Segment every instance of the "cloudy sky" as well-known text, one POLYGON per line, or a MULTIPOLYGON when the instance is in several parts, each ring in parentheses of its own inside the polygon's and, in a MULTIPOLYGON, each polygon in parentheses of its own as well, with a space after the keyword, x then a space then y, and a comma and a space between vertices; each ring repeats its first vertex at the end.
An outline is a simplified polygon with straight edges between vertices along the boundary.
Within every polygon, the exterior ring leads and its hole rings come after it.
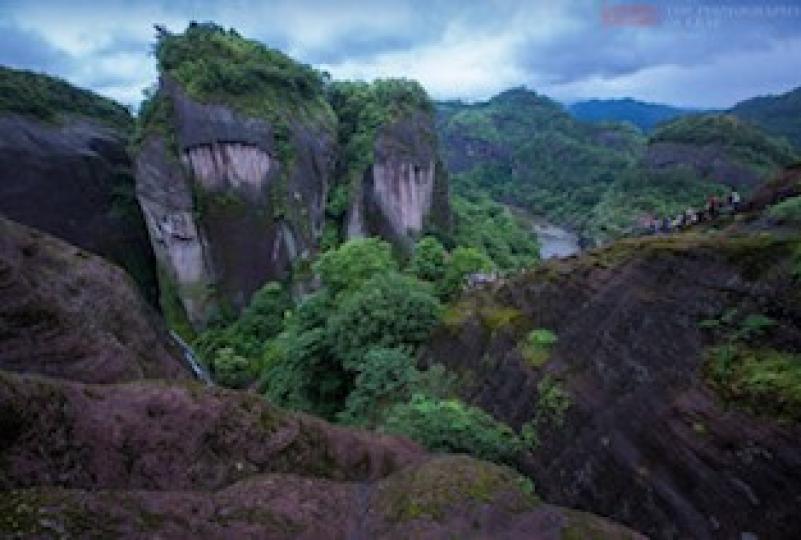
POLYGON ((694 107, 727 107, 750 96, 783 92, 801 85, 801 0, 673 0, 637 2, 629 0, 375 0, 371 1, 325 0, 94 0, 0 0, 0 64, 51 73, 131 105, 139 103, 142 90, 156 79, 155 62, 150 52, 154 22, 180 32, 190 20, 213 21, 283 50, 301 61, 329 71, 335 78, 409 77, 419 79, 436 99, 485 99, 508 87, 523 85, 562 101, 629 96, 645 100, 694 107))

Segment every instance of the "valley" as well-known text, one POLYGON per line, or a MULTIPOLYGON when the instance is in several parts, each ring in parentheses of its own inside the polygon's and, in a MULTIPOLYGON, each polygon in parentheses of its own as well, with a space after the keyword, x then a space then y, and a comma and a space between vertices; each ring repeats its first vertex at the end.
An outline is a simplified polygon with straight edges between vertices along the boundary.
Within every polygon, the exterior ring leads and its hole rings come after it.
POLYGON ((158 24, 151 52, 158 72, 136 114, 116 102, 48 75, 0 66, 0 534, 3 538, 536 539, 792 539, 801 536, 801 158, 797 144, 798 92, 746 101, 730 109, 702 112, 623 100, 584 107, 588 122, 547 96, 521 86, 482 101, 434 100, 422 84, 409 78, 341 79, 221 24, 192 22, 178 33, 158 24), (742 197, 732 210, 712 209, 708 220, 651 234, 650 227, 735 191, 742 197))

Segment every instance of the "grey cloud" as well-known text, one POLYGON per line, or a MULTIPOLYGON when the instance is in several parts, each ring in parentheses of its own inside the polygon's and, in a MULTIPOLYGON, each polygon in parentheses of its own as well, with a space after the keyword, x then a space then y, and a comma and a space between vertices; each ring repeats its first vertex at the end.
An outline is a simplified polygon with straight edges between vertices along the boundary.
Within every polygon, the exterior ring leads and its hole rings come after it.
POLYGON ((26 31, 11 25, 0 23, 0 64, 22 69, 26 69, 57 74, 64 74, 68 72, 74 61, 71 56, 54 47, 41 37, 33 32, 26 31))

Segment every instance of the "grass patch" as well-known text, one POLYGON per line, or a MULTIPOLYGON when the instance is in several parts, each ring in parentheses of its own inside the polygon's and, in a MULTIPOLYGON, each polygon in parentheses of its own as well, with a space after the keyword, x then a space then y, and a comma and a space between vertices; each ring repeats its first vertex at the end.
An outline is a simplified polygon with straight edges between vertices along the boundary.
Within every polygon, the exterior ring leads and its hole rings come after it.
POLYGON ((708 350, 705 372, 708 383, 727 401, 742 407, 756 414, 764 415, 792 422, 801 421, 801 355, 768 348, 751 348, 738 343, 731 343, 708 350))
POLYGON ((479 313, 482 322, 485 327, 493 332, 500 329, 509 327, 519 322, 523 319, 523 315, 521 311, 515 308, 494 306, 485 306, 480 309, 479 313))
POLYGON ((543 328, 539 328, 531 331, 526 337, 520 349, 523 357, 530 366, 537 368, 542 367, 548 360, 551 354, 553 347, 558 340, 557 336, 552 331, 543 328))

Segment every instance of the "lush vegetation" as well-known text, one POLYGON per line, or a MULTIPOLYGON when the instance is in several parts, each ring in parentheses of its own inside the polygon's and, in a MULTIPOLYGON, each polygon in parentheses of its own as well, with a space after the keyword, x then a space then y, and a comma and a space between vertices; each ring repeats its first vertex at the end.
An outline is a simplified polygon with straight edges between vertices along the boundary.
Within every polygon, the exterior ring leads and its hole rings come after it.
POLYGON ((590 213, 619 172, 632 166, 645 141, 633 128, 584 125, 574 120, 555 102, 527 90, 517 89, 505 92, 487 102, 470 105, 450 102, 440 105, 439 128, 448 163, 454 174, 452 185, 456 193, 477 196, 487 194, 497 201, 508 202, 525 208, 536 214, 545 215, 558 222, 582 226, 588 221, 590 213))
POLYGON ((789 165, 797 158, 791 146, 784 141, 770 137, 759 129, 730 115, 714 115, 708 114, 687 116, 662 126, 651 137, 652 142, 669 142, 699 145, 715 144, 725 149, 727 156, 739 162, 767 172, 771 171, 779 167, 789 165))
POLYGON ((243 38, 233 29, 227 30, 213 23, 193 23, 181 34, 173 34, 161 28, 154 50, 160 72, 176 80, 189 95, 204 102, 217 102, 226 104, 247 115, 266 118, 280 125, 288 114, 303 113, 329 115, 330 111, 324 99, 323 88, 327 76, 306 65, 297 62, 276 49, 272 49, 257 41, 243 38))
POLYGON ((438 365, 422 371, 416 363, 418 349, 426 340, 443 313, 440 300, 458 292, 470 272, 492 269, 492 262, 484 253, 473 247, 457 247, 449 253, 437 239, 427 236, 418 241, 413 256, 401 266, 386 242, 373 238, 352 240, 324 253, 314 265, 314 272, 320 277, 322 288, 294 306, 284 286, 271 282, 257 292, 238 320, 221 321, 197 337, 193 344, 219 384, 235 388, 257 385, 271 401, 282 406, 309 412, 340 422, 409 436, 433 450, 465 452, 499 462, 511 463, 534 439, 520 435, 480 410, 456 400, 455 377, 438 365))
POLYGON ((529 224, 513 215, 506 207, 493 201, 485 195, 470 197, 457 196, 451 198, 454 221, 453 244, 477 249, 486 255, 497 269, 503 271, 529 268, 539 260, 539 246, 529 224))
POLYGON ((797 196, 785 200, 775 205, 769 209, 768 214, 771 217, 782 222, 798 225, 801 225, 801 196, 797 196))
POLYGON ((448 163, 454 174, 452 185, 455 193, 473 198, 488 196, 494 200, 515 205, 560 224, 568 225, 587 237, 603 241, 636 231, 639 219, 651 216, 672 216, 691 207, 697 208, 713 193, 722 194, 725 188, 690 163, 658 169, 650 166, 645 158, 649 145, 666 142, 688 145, 715 145, 720 148, 722 158, 754 170, 758 175, 766 176, 795 160, 794 150, 786 143, 768 136, 753 126, 727 115, 701 115, 683 116, 660 126, 648 140, 636 128, 622 124, 584 124, 570 117, 560 105, 531 91, 515 89, 503 93, 484 103, 468 104, 448 102, 438 104, 438 127, 448 163))
POLYGON ((739 118, 752 122, 774 136, 784 137, 797 149, 801 149, 801 124, 797 121, 801 113, 801 88, 797 88, 789 92, 776 96, 766 96, 753 98, 737 104, 730 112, 739 118))
POLYGON ((85 116, 124 130, 130 129, 132 125, 132 118, 128 110, 120 104, 84 89, 80 89, 58 78, 23 70, 0 67, 0 113, 14 113, 33 117, 50 122, 59 122, 66 116, 72 115, 85 116))
POLYGON ((249 305, 234 322, 219 321, 197 337, 194 343, 195 350, 205 362, 213 375, 221 384, 231 387, 242 387, 260 375, 262 357, 268 340, 279 334, 283 328, 285 313, 292 308, 291 298, 285 289, 278 283, 270 282, 254 294, 249 305))
POLYGON ((301 304, 289 318, 283 332, 270 344, 266 357, 265 385, 267 393, 275 402, 333 417, 345 409, 348 396, 355 388, 357 381, 366 385, 376 383, 359 377, 365 370, 365 365, 374 364, 377 355, 381 358, 386 357, 388 349, 397 349, 411 357, 439 319, 440 305, 430 286, 410 276, 400 274, 394 270, 395 262, 384 257, 390 248, 386 243, 373 239, 353 240, 326 254, 318 265, 323 282, 323 288, 301 304), (365 260, 381 261, 385 264, 366 264, 354 273, 352 264, 365 260), (374 349, 385 350, 379 354, 374 349))
POLYGON ((759 414, 772 416, 786 421, 801 422, 801 356, 796 352, 774 349, 775 337, 782 332, 777 321, 760 313, 745 314, 735 309, 729 309, 718 318, 701 321, 700 326, 713 334, 716 344, 708 349, 705 370, 706 380, 726 402, 759 414))
POLYGON ((466 405, 459 400, 451 399, 435 399, 421 395, 415 395, 408 403, 399 403, 389 410, 382 427, 384 431, 407 436, 422 443, 428 448, 434 451, 468 453, 481 458, 501 463, 513 463, 520 453, 527 448, 526 442, 509 427, 497 421, 480 409, 466 405))
MULTIPOLYGON (((257 41, 244 38, 233 29, 227 30, 213 23, 198 23, 192 22, 183 33, 174 34, 159 26, 154 52, 161 75, 178 83, 189 96, 200 102, 224 104, 245 115, 268 120, 274 130, 279 158, 285 163, 293 161, 291 122, 305 122, 320 126, 333 133, 336 125, 336 120, 325 98, 324 88, 328 80, 328 75, 296 61, 279 51, 268 47, 257 41)), ((172 106, 161 88, 153 88, 147 91, 141 107, 136 142, 141 142, 145 134, 153 131, 160 132, 171 145, 175 144, 171 118, 172 106)))

